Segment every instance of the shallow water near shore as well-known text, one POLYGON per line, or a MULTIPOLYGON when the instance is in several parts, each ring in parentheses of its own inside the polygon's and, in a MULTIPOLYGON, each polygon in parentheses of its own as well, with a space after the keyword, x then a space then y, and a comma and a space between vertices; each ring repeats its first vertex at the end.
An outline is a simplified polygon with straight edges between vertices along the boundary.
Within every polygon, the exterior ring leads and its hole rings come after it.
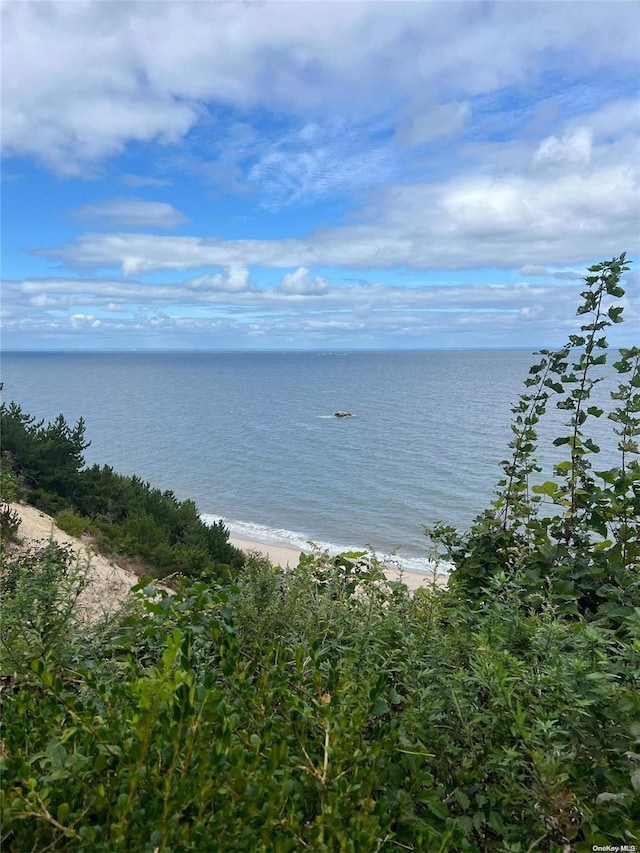
MULTIPOLYGON (((430 547, 422 528, 439 519, 463 529, 489 505, 501 474, 500 461, 508 455, 510 407, 516 401, 534 356, 523 351, 396 351, 392 352, 264 352, 5 353, 2 358, 6 400, 13 399, 37 418, 51 419, 61 411, 70 422, 84 416, 91 445, 85 453, 87 463, 109 464, 124 474, 136 474, 162 489, 172 489, 179 498, 193 498, 206 519, 223 519, 234 535, 304 548, 311 542, 329 550, 370 547, 382 555, 395 555, 406 569, 427 568, 430 547), (350 411, 355 417, 335 418, 338 410, 350 411)), ((552 460, 551 438, 567 413, 552 412, 553 424, 541 440, 541 457, 552 460)))

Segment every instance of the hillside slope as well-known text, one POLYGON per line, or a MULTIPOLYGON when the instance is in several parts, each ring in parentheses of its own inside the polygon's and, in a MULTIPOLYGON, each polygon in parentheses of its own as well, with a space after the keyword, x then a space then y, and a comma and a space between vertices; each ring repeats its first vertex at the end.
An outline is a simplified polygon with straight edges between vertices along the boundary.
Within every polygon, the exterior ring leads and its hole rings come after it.
POLYGON ((122 567, 105 557, 92 551, 90 540, 73 537, 57 527, 54 518, 29 505, 13 503, 10 508, 18 513, 21 519, 16 550, 23 551, 41 548, 52 540, 61 545, 69 547, 77 556, 79 560, 89 562, 89 582, 79 598, 79 605, 83 616, 90 622, 98 620, 101 616, 115 612, 127 598, 131 588, 139 583, 139 577, 133 572, 122 567))

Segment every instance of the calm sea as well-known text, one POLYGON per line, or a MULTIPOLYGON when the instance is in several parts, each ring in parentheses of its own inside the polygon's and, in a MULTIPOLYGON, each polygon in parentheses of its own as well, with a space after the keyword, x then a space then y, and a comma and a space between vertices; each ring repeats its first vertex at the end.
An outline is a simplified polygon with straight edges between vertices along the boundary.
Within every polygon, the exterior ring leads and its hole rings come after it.
MULTIPOLYGON (((84 416, 91 445, 86 452, 86 462, 107 463, 124 474, 134 473, 181 498, 193 497, 204 516, 224 520, 233 533, 265 541, 339 548, 371 546, 381 554, 397 553, 407 567, 424 568, 429 548, 422 527, 439 519, 463 529, 490 503, 510 436, 510 406, 516 401, 533 358, 529 352, 431 351, 427 352, 111 353, 4 353, 1 361, 6 400, 14 399, 36 417, 50 419, 62 412, 70 422, 84 416), (353 418, 337 419, 332 414, 339 409, 353 412, 353 418)), ((543 441, 543 454, 551 443, 551 436, 543 441)))

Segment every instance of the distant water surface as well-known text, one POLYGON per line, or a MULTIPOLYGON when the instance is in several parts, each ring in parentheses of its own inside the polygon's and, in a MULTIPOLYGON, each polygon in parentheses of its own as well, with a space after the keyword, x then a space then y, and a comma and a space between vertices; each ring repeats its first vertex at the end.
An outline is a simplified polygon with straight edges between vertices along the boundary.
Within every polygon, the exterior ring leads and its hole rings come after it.
MULTIPOLYGON (((1 360, 6 399, 15 399, 28 412, 50 420, 61 411, 70 422, 84 416, 91 445, 86 452, 86 462, 106 463, 125 474, 135 473, 182 498, 193 497, 204 516, 222 518, 237 535, 302 545, 309 541, 335 548, 371 546, 383 554, 398 553, 409 567, 422 567, 428 550, 422 526, 440 519, 464 529, 491 501, 510 437, 510 406, 516 401, 533 358, 530 353, 509 351, 388 352, 148 353, 5 353, 1 360), (347 409, 355 417, 339 419, 332 414, 347 409)), ((542 441, 545 454, 552 441, 542 441)))

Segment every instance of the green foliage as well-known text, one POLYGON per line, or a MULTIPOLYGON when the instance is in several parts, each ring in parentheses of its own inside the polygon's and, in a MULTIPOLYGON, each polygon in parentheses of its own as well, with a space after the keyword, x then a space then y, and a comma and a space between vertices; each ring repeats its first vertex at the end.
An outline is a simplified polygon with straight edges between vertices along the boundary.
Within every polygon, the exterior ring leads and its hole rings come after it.
MULTIPOLYGON (((16 403, 0 404, 0 426, 3 451, 17 477, 29 486, 26 495, 27 501, 42 510, 55 516, 59 527, 74 536, 90 531, 102 549, 116 556, 125 555, 145 564, 157 577, 178 574, 193 578, 229 580, 236 576, 244 561, 243 552, 229 544, 229 532, 221 521, 210 526, 203 522, 193 501, 179 501, 172 492, 155 488, 138 477, 119 475, 111 467, 94 465, 85 469, 82 453, 89 444, 84 440, 85 424, 81 418, 72 429, 61 415, 46 426, 24 412, 16 403)), ((0 507, 0 524, 6 535, 14 533, 14 516, 0 507)))
POLYGON ((28 483, 65 497, 74 496, 77 475, 84 463, 83 452, 90 444, 84 440, 85 424, 81 417, 74 427, 70 427, 62 414, 45 426, 44 421, 36 422, 35 418, 23 412, 20 406, 13 402, 8 405, 3 402, 0 406, 0 432, 3 452, 10 456, 21 477, 28 483))
POLYGON ((475 600, 484 599, 490 580, 500 574, 520 579, 523 605, 540 609, 546 600, 556 604, 564 614, 599 620, 608 626, 625 632, 640 596, 640 465, 638 461, 638 437, 640 433, 640 347, 624 348, 612 366, 621 379, 611 396, 613 404, 607 415, 617 439, 620 464, 608 470, 594 470, 594 461, 601 450, 586 429, 605 412, 589 400, 596 385, 602 380, 608 345, 604 329, 622 321, 623 307, 613 303, 625 295, 619 279, 628 268, 624 256, 590 267, 578 314, 584 319, 579 334, 571 334, 566 346, 557 352, 541 351, 542 359, 530 369, 525 391, 514 408, 512 458, 503 463, 505 475, 492 510, 477 519, 470 532, 464 536, 440 524, 430 533, 444 548, 453 563, 452 586, 475 600), (568 455, 554 466, 554 479, 532 484, 532 479, 541 469, 536 457, 539 423, 554 399, 556 408, 568 414, 565 431, 552 442, 568 455))
POLYGON ((14 540, 16 538, 21 522, 18 512, 6 504, 0 502, 0 547, 3 547, 5 542, 14 540))
POLYGON ((15 477, 2 456, 0 456, 0 547, 3 547, 5 542, 15 540, 21 522, 19 514, 8 505, 17 500, 20 494, 19 486, 15 477))
POLYGON ((62 530, 74 537, 80 537, 89 531, 92 526, 90 519, 79 515, 71 510, 66 510, 55 516, 56 525, 62 530))
POLYGON ((87 564, 70 549, 50 541, 44 549, 3 557, 0 579, 0 601, 2 609, 0 624, 0 672, 12 672, 23 669, 34 660, 53 655, 64 659, 69 651, 68 639, 70 630, 77 625, 76 602, 87 582, 87 564))
POLYGON ((16 501, 20 494, 20 489, 16 479, 10 468, 2 457, 0 457, 0 500, 4 503, 10 503, 16 501))
POLYGON ((210 526, 203 522, 193 501, 179 501, 171 491, 162 491, 134 476, 126 477, 115 472, 108 466, 95 466, 80 472, 78 496, 74 502, 76 509, 88 517, 99 534, 102 547, 114 553, 124 553, 139 559, 153 567, 158 577, 179 573, 192 578, 232 579, 243 565, 244 559, 242 552, 228 543, 229 532, 221 521, 210 526))
MULTIPOLYGON (((12 683, 3 696, 3 849, 198 851, 212 849, 227 851, 347 851, 408 849, 443 851, 590 850, 593 843, 631 843, 640 815, 636 789, 640 659, 640 612, 633 644, 622 645, 596 627, 560 620, 552 609, 527 615, 518 607, 519 587, 499 578, 483 608, 473 611, 448 592, 426 591, 416 598, 359 567, 361 558, 343 555, 337 562, 321 554, 284 573, 263 560, 250 561, 239 586, 213 587, 198 583, 170 596, 149 586, 140 591, 142 614, 134 611, 89 633, 67 620, 64 631, 38 635, 38 642, 12 651, 12 683)), ((31 600, 51 601, 48 582, 30 587, 31 600)))

